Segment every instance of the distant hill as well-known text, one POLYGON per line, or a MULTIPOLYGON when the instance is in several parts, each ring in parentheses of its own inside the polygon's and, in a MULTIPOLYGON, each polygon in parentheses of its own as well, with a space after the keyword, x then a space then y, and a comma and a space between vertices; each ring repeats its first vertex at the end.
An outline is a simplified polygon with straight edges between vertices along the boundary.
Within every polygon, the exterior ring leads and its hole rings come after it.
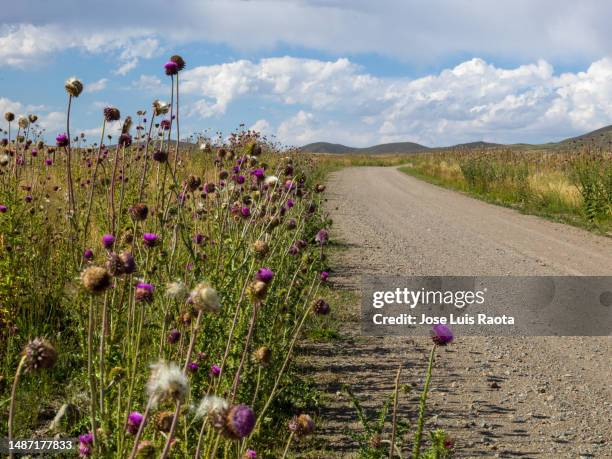
POLYGON ((303 146, 300 150, 304 152, 313 153, 343 154, 347 153, 370 154, 404 153, 413 153, 428 150, 429 148, 419 144, 411 142, 405 142, 381 144, 369 147, 361 148, 356 148, 350 147, 340 144, 336 144, 324 142, 317 142, 303 146))
POLYGON ((609 146, 612 141, 612 124, 585 134, 579 136, 566 139, 557 143, 566 146, 569 144, 594 144, 598 146, 609 146))
POLYGON ((405 142, 381 144, 363 148, 354 148, 340 144, 321 142, 312 143, 301 147, 301 151, 313 153, 344 154, 348 153, 367 154, 414 153, 425 151, 443 150, 456 148, 465 149, 477 149, 503 147, 526 149, 539 149, 566 148, 575 145, 585 145, 589 144, 600 147, 606 147, 610 148, 612 145, 612 124, 591 132, 559 141, 542 144, 527 144, 523 143, 509 144, 501 144, 482 141, 478 141, 453 145, 445 147, 429 147, 419 144, 411 142, 405 142))

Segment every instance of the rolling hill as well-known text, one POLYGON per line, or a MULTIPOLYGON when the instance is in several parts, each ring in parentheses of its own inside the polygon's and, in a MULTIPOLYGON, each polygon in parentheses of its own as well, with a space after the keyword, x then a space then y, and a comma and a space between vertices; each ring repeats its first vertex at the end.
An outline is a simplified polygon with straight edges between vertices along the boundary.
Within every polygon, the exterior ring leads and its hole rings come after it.
POLYGON ((600 147, 610 147, 612 144, 612 125, 610 125, 578 136, 565 139, 557 142, 553 142, 542 144, 527 144, 523 143, 509 144, 503 144, 478 141, 453 145, 445 147, 429 147, 412 142, 404 142, 380 144, 368 147, 355 148, 344 145, 325 142, 319 142, 311 143, 300 148, 301 151, 311 153, 344 154, 350 153, 365 154, 415 153, 432 150, 442 150, 454 148, 469 149, 480 149, 485 148, 508 147, 530 149, 535 149, 566 148, 577 145, 584 145, 589 144, 600 147))

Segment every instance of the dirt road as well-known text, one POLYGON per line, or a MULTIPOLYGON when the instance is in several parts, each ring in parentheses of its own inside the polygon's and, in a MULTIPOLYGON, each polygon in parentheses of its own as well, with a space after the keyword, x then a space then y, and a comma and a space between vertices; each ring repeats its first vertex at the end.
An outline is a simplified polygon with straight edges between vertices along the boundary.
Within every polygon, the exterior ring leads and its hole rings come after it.
MULTIPOLYGON (((612 239, 597 236, 582 230, 491 205, 421 181, 390 168, 365 167, 345 169, 333 175, 328 186, 328 210, 334 220, 333 236, 348 247, 333 263, 336 270, 334 281, 338 287, 358 291, 361 274, 439 275, 612 275, 612 239)), ((438 426, 447 430, 456 441, 458 457, 612 457, 612 371, 611 362, 612 338, 555 338, 459 337, 453 345, 440 351, 432 385, 429 428, 438 426)), ((415 420, 419 390, 422 385, 429 344, 424 338, 368 338, 359 336, 358 304, 346 304, 347 313, 354 320, 346 322, 344 333, 350 337, 344 342, 309 347, 307 369, 315 372, 323 390, 329 394, 330 404, 321 414, 324 424, 320 431, 320 442, 332 444, 320 457, 355 457, 356 444, 340 432, 348 428, 357 428, 348 401, 336 394, 342 383, 349 383, 368 408, 380 407, 392 388, 395 369, 401 363, 404 368, 402 382, 416 389, 401 399, 401 417, 408 420, 415 420)))

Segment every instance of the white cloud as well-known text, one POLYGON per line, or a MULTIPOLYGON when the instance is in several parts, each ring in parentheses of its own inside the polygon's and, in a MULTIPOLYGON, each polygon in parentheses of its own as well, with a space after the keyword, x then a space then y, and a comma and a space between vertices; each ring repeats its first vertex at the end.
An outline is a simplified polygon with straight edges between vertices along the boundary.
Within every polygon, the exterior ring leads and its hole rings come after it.
POLYGON ((141 75, 139 78, 131 83, 132 88, 146 91, 155 93, 161 91, 166 88, 159 77, 152 75, 141 75))
POLYGON ((205 118, 225 114, 233 102, 249 97, 259 97, 268 104, 298 108, 295 113, 275 127, 279 140, 298 144, 316 140, 341 141, 354 145, 363 145, 374 142, 415 141, 431 145, 440 145, 477 140, 508 142, 553 140, 612 123, 612 59, 602 59, 595 62, 584 72, 555 75, 553 67, 544 60, 507 69, 494 66, 481 59, 473 59, 431 75, 415 79, 374 77, 346 59, 327 61, 281 57, 252 62, 244 60, 218 65, 196 67, 183 73, 182 89, 192 99, 188 104, 188 113, 205 118))
POLYGON ((132 70, 136 67, 139 61, 137 58, 133 58, 118 67, 113 73, 123 76, 130 72, 132 70))
POLYGON ((97 81, 85 84, 85 92, 92 93, 101 91, 105 89, 107 85, 109 80, 107 78, 103 78, 97 81))
POLYGON ((249 128, 250 130, 258 132, 265 135, 271 133, 270 129, 271 127, 270 123, 267 120, 263 119, 259 119, 249 128))
POLYGON ((3 5, 3 23, 23 25, 0 28, 0 51, 9 65, 20 65, 30 57, 53 53, 68 47, 80 48, 90 52, 101 48, 118 50, 124 63, 154 55, 161 41, 165 46, 202 41, 226 44, 239 50, 268 50, 282 44, 336 54, 373 53, 391 56, 408 62, 431 63, 442 57, 462 55, 481 55, 521 61, 530 61, 543 58, 549 61, 593 60, 612 53, 612 31, 608 19, 612 14, 612 3, 607 0, 580 2, 569 0, 471 0, 412 2, 401 0, 350 0, 262 0, 254 1, 232 0, 215 1, 187 0, 173 3, 171 9, 164 0, 107 0, 101 8, 92 6, 89 14, 66 14, 74 8, 74 1, 60 0, 52 2, 24 0, 3 5))

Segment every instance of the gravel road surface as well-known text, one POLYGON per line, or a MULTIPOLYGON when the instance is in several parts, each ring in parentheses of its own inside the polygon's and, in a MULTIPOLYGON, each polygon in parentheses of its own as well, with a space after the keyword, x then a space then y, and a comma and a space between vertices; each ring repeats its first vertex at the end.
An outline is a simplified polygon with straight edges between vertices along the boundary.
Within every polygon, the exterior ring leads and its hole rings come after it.
MULTIPOLYGON (((327 209, 334 221, 332 236, 348 248, 333 260, 335 287, 359 292, 361 274, 443 275, 612 275, 612 239, 480 201, 421 181, 392 168, 363 167, 345 169, 333 174, 328 185, 327 209)), ((459 337, 454 344, 439 351, 431 391, 428 428, 443 427, 456 440, 456 457, 479 457, 612 458, 612 338, 608 337, 459 337)), ((391 337, 375 338, 359 336, 357 300, 340 312, 350 318, 344 325, 345 342, 306 346, 306 370, 313 372, 331 401, 321 414, 323 424, 318 433, 325 451, 314 457, 356 457, 356 444, 342 432, 348 428, 359 429, 348 401, 337 393, 343 383, 348 383, 367 408, 379 408, 392 388, 397 367, 403 365, 402 382, 415 389, 400 399, 400 414, 404 420, 414 421, 430 343, 424 338, 391 337)))

